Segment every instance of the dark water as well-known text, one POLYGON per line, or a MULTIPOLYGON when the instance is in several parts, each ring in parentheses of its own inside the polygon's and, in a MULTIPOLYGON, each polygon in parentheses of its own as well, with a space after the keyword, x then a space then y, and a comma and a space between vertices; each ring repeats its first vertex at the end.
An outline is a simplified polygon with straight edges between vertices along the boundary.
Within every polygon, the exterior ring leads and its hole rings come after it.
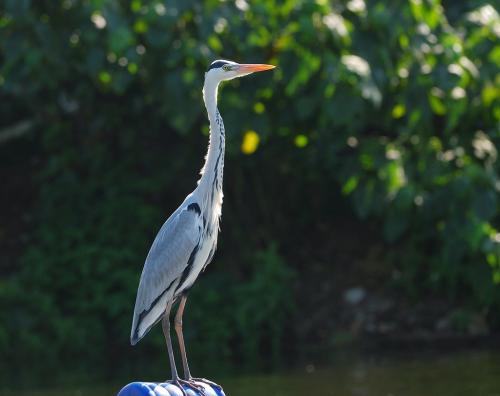
MULTIPOLYGON (((442 354, 424 353, 401 354, 396 355, 349 356, 338 359, 329 367, 316 367, 312 364, 307 364, 292 371, 276 375, 271 373, 233 378, 217 378, 213 379, 223 386, 227 396, 248 396, 253 395, 280 396, 419 396, 500 396, 500 351, 483 351, 465 351, 442 354)), ((0 396, 105 396, 116 395, 123 383, 90 386, 78 385, 69 388, 22 391, 9 390, 0 388, 0 396)))

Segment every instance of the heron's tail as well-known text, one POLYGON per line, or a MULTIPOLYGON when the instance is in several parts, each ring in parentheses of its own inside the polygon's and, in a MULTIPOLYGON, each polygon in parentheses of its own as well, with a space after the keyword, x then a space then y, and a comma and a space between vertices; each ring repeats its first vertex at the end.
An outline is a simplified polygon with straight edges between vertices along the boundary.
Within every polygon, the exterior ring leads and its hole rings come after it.
POLYGON ((131 345, 135 345, 148 333, 150 329, 162 319, 165 313, 165 301, 159 299, 148 309, 144 309, 139 314, 137 304, 135 309, 132 323, 131 334, 130 339, 131 345))

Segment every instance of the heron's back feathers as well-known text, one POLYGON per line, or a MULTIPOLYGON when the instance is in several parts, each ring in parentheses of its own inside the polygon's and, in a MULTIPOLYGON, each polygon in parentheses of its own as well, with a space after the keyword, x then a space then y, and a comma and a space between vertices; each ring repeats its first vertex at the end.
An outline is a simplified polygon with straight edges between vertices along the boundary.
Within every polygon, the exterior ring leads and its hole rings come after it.
POLYGON ((175 211, 163 225, 157 235, 148 253, 141 276, 135 306, 131 334, 131 344, 135 345, 149 330, 152 326, 160 320, 165 312, 167 301, 173 297, 182 280, 183 273, 187 266, 191 256, 196 252, 202 232, 203 223, 200 214, 200 208, 198 204, 186 199, 182 205, 175 211))

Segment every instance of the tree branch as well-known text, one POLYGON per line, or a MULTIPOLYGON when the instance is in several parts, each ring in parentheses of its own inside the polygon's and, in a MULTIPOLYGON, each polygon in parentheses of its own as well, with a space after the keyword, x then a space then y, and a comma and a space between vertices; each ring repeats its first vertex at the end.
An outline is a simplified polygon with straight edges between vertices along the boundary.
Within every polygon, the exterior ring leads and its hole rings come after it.
POLYGON ((34 124, 33 120, 24 120, 0 130, 0 144, 6 143, 9 140, 21 137, 27 134, 34 124))

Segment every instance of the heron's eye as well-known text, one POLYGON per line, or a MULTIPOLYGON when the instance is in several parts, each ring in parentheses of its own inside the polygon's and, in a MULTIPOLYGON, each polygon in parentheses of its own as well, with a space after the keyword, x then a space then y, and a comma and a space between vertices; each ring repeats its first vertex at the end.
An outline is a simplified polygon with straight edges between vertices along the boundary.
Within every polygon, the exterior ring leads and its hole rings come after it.
POLYGON ((231 70, 231 66, 227 64, 225 65, 223 65, 222 68, 224 71, 229 71, 231 70))

